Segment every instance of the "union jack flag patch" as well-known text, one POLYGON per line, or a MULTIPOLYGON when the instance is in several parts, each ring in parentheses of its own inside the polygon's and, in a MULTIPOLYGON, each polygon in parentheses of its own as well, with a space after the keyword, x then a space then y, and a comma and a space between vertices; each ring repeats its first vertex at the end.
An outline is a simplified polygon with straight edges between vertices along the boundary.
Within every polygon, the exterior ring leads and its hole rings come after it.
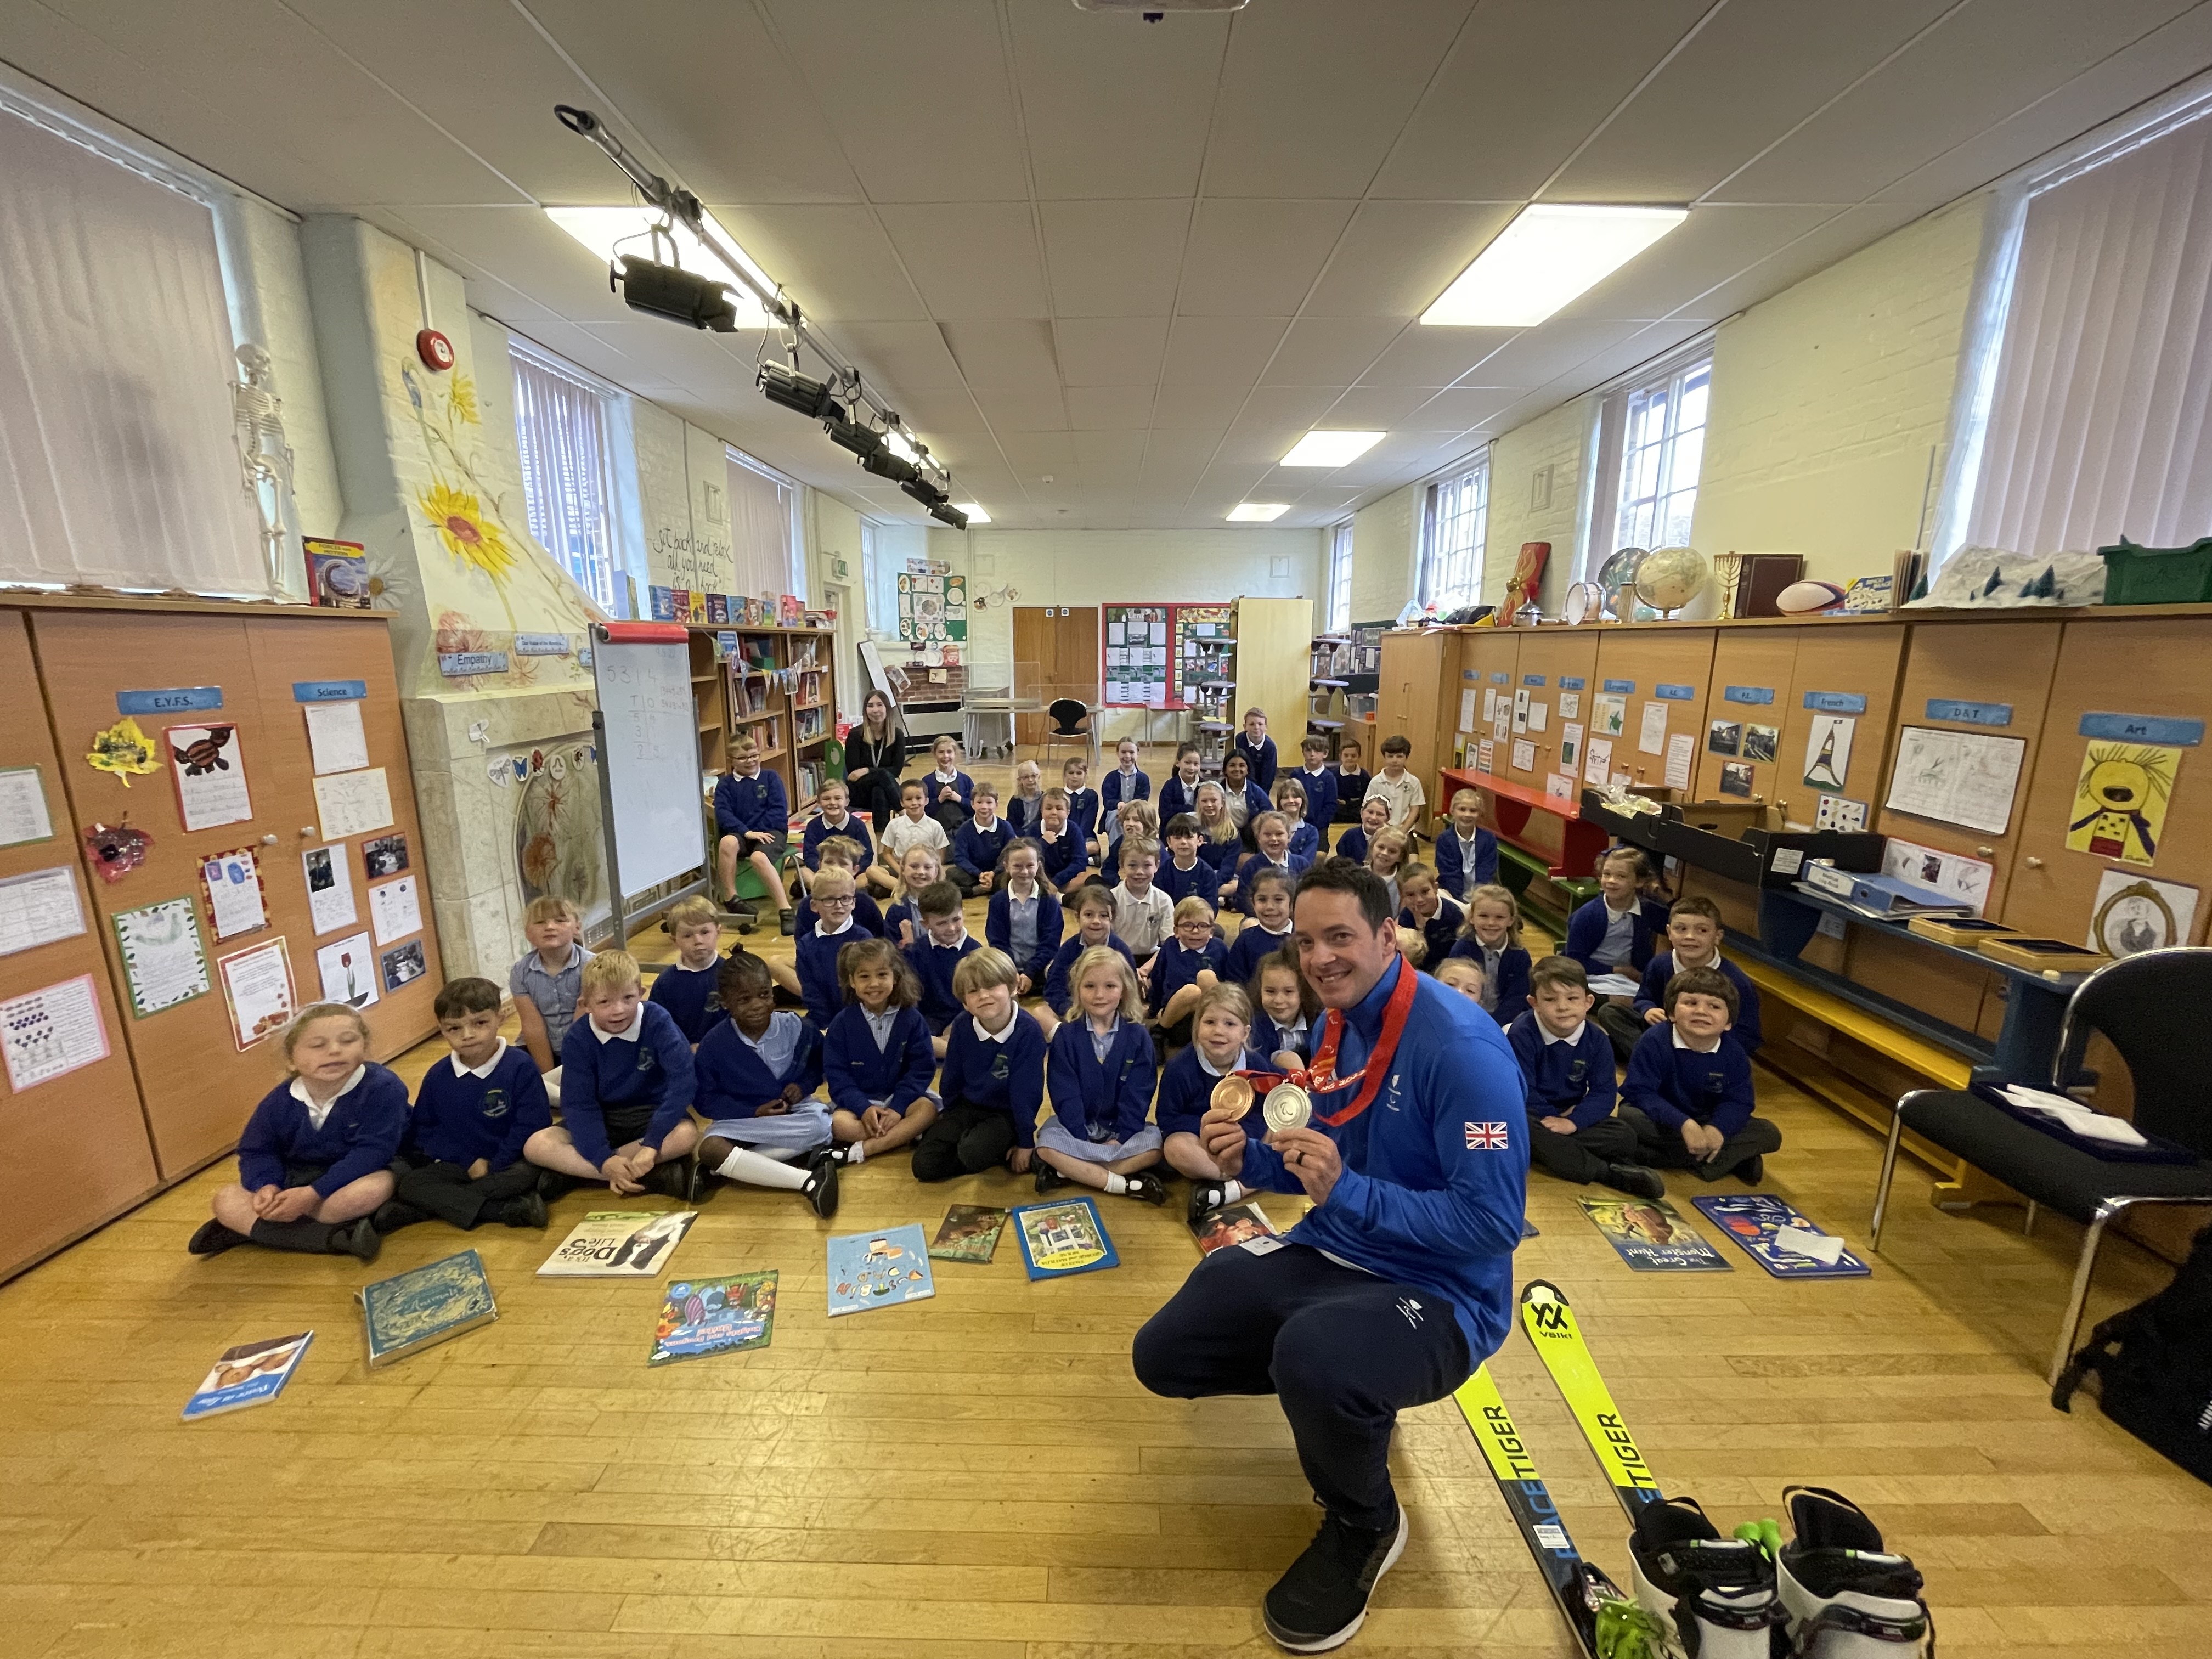
POLYGON ((1465 1129, 1467 1146, 1471 1150, 1505 1150, 1508 1146, 1508 1126, 1503 1122, 1466 1123, 1465 1129))

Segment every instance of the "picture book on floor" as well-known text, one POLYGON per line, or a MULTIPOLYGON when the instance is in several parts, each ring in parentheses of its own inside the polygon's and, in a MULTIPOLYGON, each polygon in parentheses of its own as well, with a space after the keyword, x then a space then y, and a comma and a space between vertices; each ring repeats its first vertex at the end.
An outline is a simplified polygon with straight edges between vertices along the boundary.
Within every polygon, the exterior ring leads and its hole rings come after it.
POLYGON ((647 1277, 665 1269, 670 1255, 696 1218, 697 1211, 636 1212, 590 1211, 537 1272, 539 1276, 647 1277))
POLYGON ((1818 1279, 1871 1276, 1870 1266, 1845 1249, 1844 1241, 1819 1229, 1784 1200, 1766 1194, 1695 1197, 1692 1205, 1772 1276, 1785 1279, 1818 1279))
POLYGON ((311 1343, 313 1333, 308 1332, 242 1345, 224 1351, 183 1409, 182 1419, 188 1421, 264 1403, 281 1393, 311 1343))
POLYGON ((984 1264, 991 1260, 1009 1215, 1007 1209, 957 1203, 950 1207, 927 1252, 933 1259, 984 1264))
POLYGON ((1577 1200, 1585 1213, 1626 1264, 1638 1271, 1732 1271, 1731 1265, 1688 1225, 1667 1200, 1598 1199, 1584 1197, 1577 1200))
POLYGON ((1028 1275, 1032 1279, 1091 1272, 1119 1266, 1119 1259, 1092 1200, 1085 1198, 1018 1208, 1012 1212, 1028 1275))
POLYGON ((828 1239, 828 1310, 830 1316, 895 1305, 934 1296, 934 1286, 923 1233, 919 1223, 885 1230, 828 1239))
POLYGON ((771 1341, 778 1277, 776 1269, 724 1277, 672 1281, 666 1289, 647 1365, 655 1366, 718 1353, 769 1346, 771 1341))
POLYGON ((1202 1255, 1210 1255, 1221 1249, 1259 1238, 1275 1237, 1277 1231, 1255 1200, 1244 1200, 1217 1209, 1190 1223, 1192 1231, 1202 1255))
POLYGON ((357 1295, 364 1313, 369 1366, 376 1369, 490 1322, 497 1317, 497 1310, 480 1255, 470 1249, 365 1286, 357 1295))

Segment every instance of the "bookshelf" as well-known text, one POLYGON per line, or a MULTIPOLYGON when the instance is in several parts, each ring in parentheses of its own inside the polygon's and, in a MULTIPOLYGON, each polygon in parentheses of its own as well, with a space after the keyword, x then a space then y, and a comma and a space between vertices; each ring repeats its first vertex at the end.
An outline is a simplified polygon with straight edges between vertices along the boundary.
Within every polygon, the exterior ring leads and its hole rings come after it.
POLYGON ((842 775, 842 750, 836 736, 832 634, 825 629, 776 627, 721 628, 692 626, 690 631, 691 674, 703 787, 710 794, 714 778, 728 769, 732 741, 742 732, 760 744, 763 767, 781 775, 794 814, 805 811, 825 780, 842 775))
POLYGON ((1306 735, 1318 735, 1328 741, 1330 759, 1334 762, 1349 714, 1347 695, 1354 654, 1352 640, 1347 632, 1316 635, 1311 642, 1306 735))

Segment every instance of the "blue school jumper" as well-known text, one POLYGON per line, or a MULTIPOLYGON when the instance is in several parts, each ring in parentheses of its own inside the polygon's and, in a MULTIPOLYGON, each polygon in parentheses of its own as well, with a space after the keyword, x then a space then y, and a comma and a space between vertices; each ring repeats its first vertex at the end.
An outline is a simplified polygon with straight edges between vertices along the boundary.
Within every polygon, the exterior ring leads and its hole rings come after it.
POLYGON ((1449 954, 1472 960, 1483 969, 1485 979, 1485 1006, 1502 1026, 1510 1026, 1521 1013, 1529 1011, 1531 960, 1527 949, 1515 943, 1497 952, 1494 962, 1474 937, 1462 933, 1449 954))
POLYGON ((913 1102, 927 1095, 937 1065, 927 1021, 916 1007, 900 1008, 888 1042, 879 1049, 865 1010, 854 1002, 843 1008, 830 1023, 822 1044, 822 1065, 832 1104, 857 1116, 878 1100, 902 1115, 913 1102))
POLYGON ((651 1105, 653 1115, 639 1141, 655 1151, 687 1114, 695 1096, 696 1077, 692 1050, 667 1011, 648 1001, 641 1006, 630 1032, 602 1042, 588 1016, 580 1017, 564 1040, 562 1050, 562 1116, 577 1152, 596 1168, 614 1154, 605 1125, 605 1109, 651 1105))
POLYGON ((1431 973, 1450 954, 1466 914, 1451 898, 1439 894, 1437 913, 1426 924, 1418 923, 1410 907, 1400 909, 1397 924, 1405 927, 1419 927, 1426 945, 1423 970, 1431 973))
POLYGON ((955 863, 974 878, 994 871, 1000 857, 1017 838, 1015 831, 1003 817, 995 819, 989 830, 982 830, 972 817, 954 834, 951 845, 955 863))
POLYGON ((1229 949, 1221 940, 1209 938, 1204 948, 1193 951, 1172 937, 1163 945, 1152 961, 1147 1011, 1156 1019, 1170 998, 1182 987, 1195 983, 1200 971, 1211 969, 1218 979, 1225 971, 1229 949))
POLYGON ((1334 849, 1334 854, 1362 864, 1365 863, 1369 849, 1369 837, 1364 828, 1355 822, 1352 827, 1346 830, 1338 839, 1334 849))
MULTIPOLYGON (((1727 1035, 1735 1040, 1747 1055, 1756 1052, 1763 1042, 1758 989, 1739 967, 1722 956, 1717 961, 1717 969, 1736 988, 1740 1008, 1727 1035)), ((1664 1009, 1666 991, 1675 970, 1672 951, 1655 955, 1645 972, 1633 1005, 1633 1013, 1641 1021, 1652 1008, 1664 1009)))
POLYGON ((1311 866, 1312 860, 1290 851, 1280 863, 1272 862, 1263 854, 1255 853, 1243 860, 1237 874, 1237 890, 1231 906, 1249 916, 1251 884, 1255 877, 1270 869, 1287 874, 1295 884, 1296 878, 1311 866))
POLYGON ((1338 786, 1338 817, 1340 821, 1356 824, 1373 775, 1367 770, 1345 771, 1340 767, 1337 769, 1338 786))
POLYGON ((1067 791, 1070 797, 1069 828, 1087 841, 1096 838, 1100 817, 1101 798, 1098 790, 1086 787, 1081 789, 1067 791))
POLYGON ((1033 836, 1042 850, 1042 874, 1054 888, 1063 890, 1091 867, 1091 854, 1086 841, 1070 822, 1056 841, 1047 838, 1041 830, 1033 836))
POLYGON ((1256 921, 1248 920, 1241 927, 1229 952, 1225 978, 1248 987, 1258 974, 1261 960, 1291 942, 1294 931, 1287 927, 1279 933, 1270 933, 1256 921))
POLYGON ((1158 806, 1163 834, 1168 823, 1176 816, 1186 814, 1195 817, 1195 794, 1198 784, 1185 787, 1178 773, 1170 773, 1160 785, 1158 799, 1158 806))
POLYGON ((482 1158, 495 1170, 507 1169, 522 1158, 524 1145, 532 1134, 551 1125, 550 1111, 542 1078, 526 1050, 511 1044, 504 1045, 486 1076, 455 1072, 450 1060, 433 1064, 423 1078, 403 1138, 403 1150, 418 1158, 467 1166, 482 1158))
MULTIPOLYGON (((1288 1049, 1310 1059, 1315 1036, 1311 1023, 1302 1018, 1297 1024, 1287 1030, 1277 1025, 1263 1009, 1255 1009, 1252 1023, 1250 1044, 1253 1050, 1265 1058, 1288 1049)), ((1272 1066, 1272 1059, 1265 1062, 1272 1066)))
POLYGON ((963 1104, 1006 1113, 1013 1121, 1017 1148, 1034 1148, 1036 1115, 1043 1098, 1046 1066, 1046 1045, 1041 1027, 1031 1015, 1017 1006, 1014 1013, 1015 1030, 1002 1042, 988 1041, 977 1035, 972 1017, 963 1015, 946 1032, 947 1047, 940 1079, 940 1094, 948 1108, 963 1104))
POLYGON ((920 1006, 933 1036, 939 1034, 963 1012, 961 1000, 953 992, 951 983, 954 970, 961 958, 981 947, 972 937, 964 933, 957 947, 945 947, 936 945, 917 924, 917 941, 905 952, 921 982, 920 1006))
POLYGON ((1339 800, 1339 777, 1333 769, 1323 767, 1319 772, 1302 768, 1290 774, 1305 791, 1307 799, 1305 821, 1318 829, 1332 824, 1335 819, 1339 800))
POLYGON ((1498 842, 1492 831, 1479 826, 1471 846, 1460 839, 1455 829, 1446 827, 1438 836, 1434 848, 1434 862, 1441 887, 1448 896, 1464 902, 1468 891, 1475 885, 1495 884, 1498 878, 1498 842))
POLYGON ((1571 915, 1563 953, 1581 963, 1593 978, 1608 971, 1640 972, 1652 961, 1657 939, 1664 933, 1668 915, 1668 906, 1648 897, 1639 897, 1631 915, 1632 936, 1630 953, 1615 969, 1609 969, 1597 962, 1595 952, 1603 945, 1608 927, 1609 912, 1602 894, 1579 906, 1571 915))
MULTIPOLYGON (((1197 1135, 1201 1119, 1209 1107, 1212 1091, 1224 1074, 1212 1071, 1194 1043, 1182 1050, 1162 1069, 1153 1116, 1163 1137, 1179 1133, 1197 1135)), ((1272 1063, 1263 1055, 1247 1052, 1236 1062, 1240 1069, 1268 1070, 1272 1063)), ((1244 1121, 1249 1138, 1260 1114, 1249 1112, 1244 1121)))
POLYGON ((1754 1103, 1750 1061, 1731 1035, 1723 1033, 1717 1050, 1706 1054, 1679 1044, 1676 1029, 1664 1023, 1647 1030, 1633 1050, 1620 1091, 1624 1100, 1644 1112, 1662 1132, 1678 1133, 1684 1121, 1693 1119, 1730 1137, 1742 1130, 1753 1115, 1754 1103))
MULTIPOLYGON (((1243 787, 1243 799, 1247 810, 1246 824, 1248 829, 1253 818, 1262 813, 1274 810, 1272 799, 1257 781, 1249 777, 1243 787)), ((1224 793, 1228 793, 1224 785, 1224 793)))
POLYGON ((1292 825, 1288 850, 1292 858, 1304 858, 1309 866, 1319 856, 1321 843, 1320 831, 1310 823, 1301 820, 1292 825))
POLYGON ((1616 1105, 1615 1063, 1610 1039, 1594 1020, 1583 1020, 1577 1040, 1549 1042, 1533 1009, 1526 1009, 1513 1022, 1507 1034, 1528 1086, 1527 1110, 1530 1119, 1565 1115, 1580 1130, 1612 1116, 1616 1105))
POLYGON ((1131 777, 1118 769, 1107 772, 1102 781, 1100 794, 1102 823, 1114 823, 1118 807, 1126 801, 1151 799, 1152 783, 1148 775, 1139 769, 1131 777))
POLYGON ((927 938, 927 931, 920 915, 917 899, 910 896, 890 903, 883 912, 884 927, 882 936, 904 950, 910 950, 912 946, 900 944, 902 924, 911 925, 913 940, 919 944, 927 938))
POLYGON ((1240 729, 1232 740, 1232 751, 1245 757, 1250 779, 1264 790, 1272 790, 1279 766, 1277 745, 1272 737, 1263 738, 1258 745, 1252 744, 1246 732, 1240 729))
MULTIPOLYGON (((872 896, 864 891, 856 892, 853 920, 871 935, 880 938, 889 936, 883 912, 872 896)), ((794 918, 797 936, 805 937, 817 924, 818 917, 810 897, 801 897, 794 918)))
POLYGON ((1244 856, 1245 851, 1239 838, 1233 835, 1224 841, 1214 842, 1202 834, 1197 848, 1197 858, 1214 868, 1217 881, 1234 876, 1238 861, 1244 856))
POLYGON ((653 981, 649 1000, 668 1012, 688 1042, 696 1045, 725 1014, 719 994, 719 975, 722 961, 718 957, 703 969, 689 970, 678 963, 662 969, 653 981))
POLYGON ((1012 896, 1008 888, 1000 887, 989 896, 986 921, 986 943, 1012 957, 1018 970, 1030 978, 1033 987, 1041 987, 1060 941, 1065 921, 1065 911, 1053 894, 1040 884, 1035 894, 1036 947, 1024 957, 1015 954, 1012 938, 1012 896))
POLYGON ((1124 1142, 1146 1127, 1157 1080, 1157 1061, 1152 1039, 1140 1023, 1121 1020, 1103 1061, 1098 1060, 1087 1017, 1066 1021, 1056 1030, 1049 1046, 1047 1075, 1052 1112, 1068 1133, 1079 1141, 1124 1142))
POLYGON ((836 962, 842 949, 871 937, 857 921, 850 921, 836 933, 824 934, 818 921, 803 933, 797 933, 793 939, 796 969, 807 1013, 817 1034, 825 1029, 845 1002, 836 962))
POLYGON ((875 846, 870 830, 857 814, 848 811, 843 826, 830 827, 825 817, 818 811, 810 818, 802 834, 803 863, 809 871, 819 870, 821 844, 833 836, 842 836, 857 842, 863 852, 858 866, 863 870, 875 860, 875 846))
POLYGON ((325 1166, 325 1173, 311 1184, 319 1199, 327 1198, 356 1179, 387 1168, 398 1151, 407 1127, 409 1110, 404 1083, 382 1065, 365 1061, 351 1087, 335 1099, 319 1129, 311 1122, 305 1103, 293 1092, 295 1078, 272 1089, 257 1105, 238 1141, 240 1183, 250 1194, 269 1186, 284 1188, 287 1166, 325 1166))
POLYGON ((804 1099, 819 1087, 823 1079, 822 1039, 817 1030, 787 1010, 771 1014, 771 1029, 787 1020, 799 1028, 790 1061, 781 1074, 775 1073, 730 1019, 714 1029, 696 1054, 698 1111, 710 1121, 754 1116, 761 1107, 779 1099, 787 1087, 796 1084, 804 1099))
MULTIPOLYGON (((1056 1013, 1064 1011, 1073 1000, 1069 980, 1074 963, 1086 947, 1079 931, 1065 938, 1052 958, 1045 980, 1045 1001, 1056 1013)), ((1109 935, 1108 945, 1119 951, 1134 968, 1135 959, 1129 947, 1116 935, 1109 935)))
POLYGON ((1176 903, 1192 895, 1203 899, 1218 912, 1219 908, 1218 890, 1219 872, 1200 854, 1194 856, 1191 870, 1184 871, 1176 866, 1171 854, 1165 857, 1155 873, 1154 883, 1176 903))
POLYGON ((1017 836, 1036 836, 1041 829, 1042 798, 1042 792, 1034 800, 1027 799, 1017 793, 1006 798, 1001 815, 1013 829, 1017 836))
POLYGON ((942 805, 939 799, 939 790, 948 787, 955 788, 963 812, 972 812, 972 803, 975 784, 972 776, 957 769, 951 780, 941 778, 933 768, 921 775, 919 780, 925 787, 927 807, 933 811, 942 805))
POLYGON ((750 779, 735 772, 725 773, 716 783, 714 803, 718 836, 757 832, 787 836, 789 813, 784 783, 777 772, 765 769, 750 779))

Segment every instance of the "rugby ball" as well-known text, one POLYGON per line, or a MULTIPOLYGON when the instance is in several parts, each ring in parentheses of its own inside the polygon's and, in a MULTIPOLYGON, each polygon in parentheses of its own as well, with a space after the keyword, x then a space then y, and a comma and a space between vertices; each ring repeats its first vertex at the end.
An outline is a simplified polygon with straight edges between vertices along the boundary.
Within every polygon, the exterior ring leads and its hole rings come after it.
POLYGON ((1774 602, 1778 611, 1783 615, 1807 615, 1832 609, 1841 605, 1844 598, 1844 591, 1836 585, 1824 580, 1805 580, 1791 584, 1780 591, 1774 602))

